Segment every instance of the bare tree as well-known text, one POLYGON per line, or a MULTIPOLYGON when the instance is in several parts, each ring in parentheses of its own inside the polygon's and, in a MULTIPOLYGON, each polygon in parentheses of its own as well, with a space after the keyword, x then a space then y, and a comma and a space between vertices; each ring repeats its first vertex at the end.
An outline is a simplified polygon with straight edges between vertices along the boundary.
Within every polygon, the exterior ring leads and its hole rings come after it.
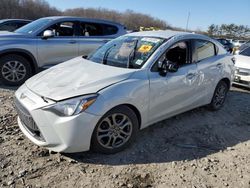
POLYGON ((226 37, 238 39, 249 39, 249 35, 250 29, 248 26, 232 24, 225 24, 217 25, 213 24, 209 26, 207 32, 210 36, 221 37, 226 37))
POLYGON ((75 9, 68 9, 63 13, 64 15, 77 16, 89 18, 97 18, 106 19, 114 21, 119 22, 127 26, 127 28, 133 30, 137 30, 141 27, 155 27, 161 29, 165 29, 170 27, 165 21, 157 19, 145 14, 137 13, 131 10, 128 10, 123 13, 117 11, 100 8, 98 9, 86 8, 88 9, 82 8, 79 8, 75 9))
POLYGON ((63 12, 55 8, 50 6, 45 0, 0 0, 0 19, 11 18, 19 18, 32 19, 32 20, 44 17, 56 15, 65 15, 82 17, 91 18, 106 19, 124 24, 129 29, 133 30, 137 30, 141 27, 153 27, 161 29, 166 29, 171 26, 164 21, 153 17, 149 15, 135 12, 131 10, 128 10, 124 12, 118 12, 118 11, 101 8, 94 9, 92 8, 83 8, 69 9, 63 12))
POLYGON ((35 19, 46 16, 59 15, 62 13, 55 8, 50 6, 46 1, 42 0, 0 0, 0 19, 11 18, 20 18, 31 19, 35 19))

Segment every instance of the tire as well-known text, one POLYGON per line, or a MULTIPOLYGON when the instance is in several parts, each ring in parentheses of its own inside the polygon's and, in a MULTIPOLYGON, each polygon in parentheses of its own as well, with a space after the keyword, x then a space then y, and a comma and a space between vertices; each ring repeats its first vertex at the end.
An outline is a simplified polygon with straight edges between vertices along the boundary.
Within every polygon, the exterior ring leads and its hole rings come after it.
POLYGON ((131 144, 135 139, 139 129, 139 126, 137 117, 133 110, 132 110, 128 107, 124 105, 120 106, 119 106, 112 109, 108 112, 100 119, 95 128, 92 136, 91 143, 91 150, 95 151, 96 152, 107 154, 111 154, 119 152, 123 150, 131 144), (115 125, 113 119, 115 119, 116 124, 115 125), (111 144, 114 142, 116 144, 111 144))
POLYGON ((214 93, 211 103, 208 105, 209 109, 213 111, 219 110, 224 104, 229 88, 226 82, 222 80, 217 84, 215 91, 214 92, 214 93))
POLYGON ((32 70, 30 65, 27 59, 19 55, 12 54, 10 55, 5 56, 1 58, 0 59, 0 78, 3 84, 6 85, 14 86, 18 86, 24 83, 32 74, 32 70))

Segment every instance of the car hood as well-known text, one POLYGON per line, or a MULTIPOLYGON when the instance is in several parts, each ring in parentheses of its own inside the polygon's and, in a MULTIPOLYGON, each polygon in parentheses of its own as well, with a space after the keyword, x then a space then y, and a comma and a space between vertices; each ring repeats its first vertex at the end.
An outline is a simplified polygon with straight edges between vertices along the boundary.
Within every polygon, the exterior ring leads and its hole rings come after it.
POLYGON ((29 35, 19 33, 4 31, 0 31, 0 39, 4 39, 7 38, 5 39, 14 38, 21 38, 26 37, 29 35))
POLYGON ((114 67, 106 65, 95 63, 91 61, 81 58, 83 57, 78 57, 71 60, 53 67, 38 74, 34 76, 25 82, 26 85, 30 90, 39 95, 50 99, 58 101, 69 98, 82 95, 87 94, 95 93, 102 89, 111 85, 129 78, 131 74, 137 70, 133 69, 130 69, 114 67))
POLYGON ((249 56, 239 55, 235 55, 236 62, 235 65, 237 67, 246 69, 250 69, 250 58, 249 56))

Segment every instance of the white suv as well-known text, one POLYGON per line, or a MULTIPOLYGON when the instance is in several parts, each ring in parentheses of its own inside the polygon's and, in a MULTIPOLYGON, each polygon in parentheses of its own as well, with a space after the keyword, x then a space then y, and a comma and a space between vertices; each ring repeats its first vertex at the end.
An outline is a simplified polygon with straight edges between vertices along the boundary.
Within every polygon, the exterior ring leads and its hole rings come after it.
POLYGON ((25 135, 36 144, 58 152, 78 152, 92 149, 99 152, 108 153, 118 152, 128 146, 136 137, 138 131, 154 123, 183 112, 200 106, 207 105, 213 110, 217 110, 222 107, 233 78, 234 66, 232 58, 217 41, 202 35, 169 31, 154 31, 129 34, 115 39, 101 47, 86 59, 79 57, 66 62, 40 73, 30 79, 16 91, 15 98, 16 108, 18 112, 18 124, 25 135))

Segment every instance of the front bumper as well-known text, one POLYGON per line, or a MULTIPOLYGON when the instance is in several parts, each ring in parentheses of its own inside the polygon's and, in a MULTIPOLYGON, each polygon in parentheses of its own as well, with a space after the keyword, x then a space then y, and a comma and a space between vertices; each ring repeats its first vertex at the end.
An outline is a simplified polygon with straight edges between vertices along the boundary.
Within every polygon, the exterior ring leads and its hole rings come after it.
POLYGON ((233 79, 233 84, 243 86, 249 88, 250 88, 250 75, 235 74, 234 81, 233 79))
POLYGON ((50 150, 58 152, 64 152, 68 153, 75 152, 87 151, 90 147, 92 134, 96 125, 100 118, 99 116, 84 112, 80 114, 74 116, 66 117, 61 117, 49 111, 42 109, 45 107, 55 102, 49 101, 48 103, 42 100, 42 98, 32 92, 24 85, 17 90, 16 94, 15 94, 19 117, 18 118, 18 124, 23 133, 34 143, 40 146, 45 147, 50 150), (20 113, 26 113, 21 115, 20 113), (28 116, 29 118, 24 119, 28 116))

